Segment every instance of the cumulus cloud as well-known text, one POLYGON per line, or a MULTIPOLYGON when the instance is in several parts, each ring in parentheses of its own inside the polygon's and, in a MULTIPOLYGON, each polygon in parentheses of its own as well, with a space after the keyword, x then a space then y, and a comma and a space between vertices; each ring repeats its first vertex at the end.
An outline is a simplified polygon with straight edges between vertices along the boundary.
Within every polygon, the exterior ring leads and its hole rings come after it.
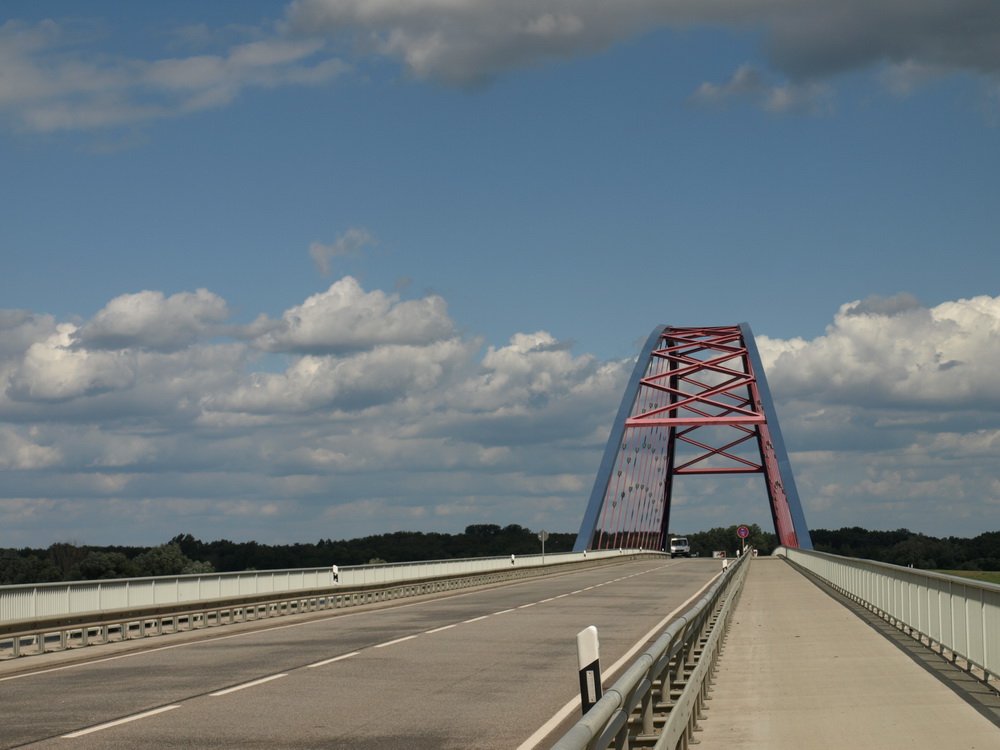
POLYGON ((780 399, 778 409, 787 442, 791 445, 799 490, 807 506, 830 527, 856 524, 863 517, 871 527, 891 528, 904 526, 933 533, 932 525, 965 535, 1000 525, 1000 495, 994 482, 995 462, 984 458, 995 449, 1000 420, 1000 385, 995 374, 1000 366, 1000 298, 981 296, 925 307, 912 295, 904 293, 890 297, 875 296, 842 304, 824 335, 812 340, 757 338, 772 392, 780 399))
MULTIPOLYGON (((70 323, 23 311, 0 312, 0 503, 14 518, 5 529, 11 544, 45 544, 71 535, 83 542, 155 543, 185 530, 200 536, 292 541, 361 535, 402 528, 459 531, 468 523, 494 522, 576 530, 632 361, 602 361, 543 331, 513 334, 506 344, 489 346, 458 332, 438 297, 409 300, 378 290, 366 291, 349 276, 251 331, 219 326, 229 306, 208 291, 169 296, 153 291, 115 298, 89 320, 70 323)), ((1000 298, 983 296, 926 306, 908 294, 846 302, 823 335, 810 340, 757 337, 809 522, 814 526, 863 525, 971 535, 981 528, 1000 528, 1000 484, 995 477, 996 448, 1000 443, 1000 298)), ((725 522, 734 514, 751 522, 769 523, 764 495, 751 481, 716 479, 679 485, 674 517, 692 529, 725 522)))
POLYGON ((193 293, 180 293, 167 297, 160 291, 147 291, 116 297, 75 333, 75 340, 87 349, 123 349, 133 347, 164 351, 177 351, 212 333, 213 326, 225 320, 229 313, 225 301, 205 289, 200 289, 193 293))
POLYGON ((282 373, 256 373, 249 380, 232 391, 204 400, 204 406, 211 411, 262 413, 310 412, 319 409, 332 409, 348 412, 359 411, 373 406, 399 401, 434 388, 449 371, 469 357, 468 347, 458 337, 449 340, 408 346, 395 344, 374 346, 370 351, 354 352, 349 356, 307 355, 299 358, 282 373))
POLYGON ((327 291, 311 296, 301 305, 287 310, 277 322, 261 316, 249 329, 254 346, 269 352, 289 352, 323 354, 348 352, 383 344, 427 343, 454 336, 454 326, 447 314, 447 306, 442 297, 432 295, 419 300, 401 301, 398 295, 386 293, 380 290, 365 292, 358 281, 348 276, 332 284, 327 291))
POLYGON ((129 387, 135 381, 136 371, 134 354, 126 352, 107 352, 80 350, 73 347, 73 340, 78 328, 72 324, 66 323, 58 326, 53 334, 29 346, 22 361, 10 377, 7 395, 14 400, 62 401, 129 387))
POLYGON ((55 320, 51 316, 35 314, 25 310, 0 310, 0 362, 19 355, 25 351, 35 342, 48 335, 55 330, 55 320))
MULTIPOLYGON (((985 296, 945 303, 932 308, 922 307, 912 295, 904 294, 889 298, 875 297, 842 305, 826 335, 809 342, 800 341, 774 342, 762 336, 761 352, 774 387, 791 397, 893 409, 916 409, 946 402, 953 409, 979 410, 985 406, 994 409, 1000 406, 1000 381, 995 376, 1000 360, 1000 300, 985 296)), ((927 420, 940 418, 938 412, 929 412, 927 420)))

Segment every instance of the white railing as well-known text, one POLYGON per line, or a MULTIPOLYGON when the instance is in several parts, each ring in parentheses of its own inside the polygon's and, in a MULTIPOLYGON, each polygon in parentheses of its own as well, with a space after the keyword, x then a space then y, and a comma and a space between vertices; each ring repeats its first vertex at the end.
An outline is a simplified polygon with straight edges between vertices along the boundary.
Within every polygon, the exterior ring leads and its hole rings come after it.
POLYGON ((877 562, 791 548, 779 547, 775 552, 814 574, 894 625, 956 660, 962 661, 969 670, 981 669, 986 680, 1000 680, 1000 585, 877 562))
POLYGON ((230 598, 342 587, 371 586, 407 581, 466 575, 516 568, 563 564, 589 559, 601 559, 636 552, 614 550, 522 556, 513 556, 339 567, 336 571, 332 568, 256 571, 39 584, 0 586, 0 623, 38 618, 79 615, 90 612, 113 611, 161 605, 186 604, 230 598))

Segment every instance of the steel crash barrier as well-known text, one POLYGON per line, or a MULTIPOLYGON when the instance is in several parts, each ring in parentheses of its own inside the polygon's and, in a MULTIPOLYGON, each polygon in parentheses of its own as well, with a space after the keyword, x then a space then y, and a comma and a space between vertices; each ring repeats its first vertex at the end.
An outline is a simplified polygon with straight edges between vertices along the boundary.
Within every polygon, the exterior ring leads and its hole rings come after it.
POLYGON ((543 564, 540 556, 511 557, 282 571, 253 571, 242 573, 113 580, 0 587, 0 660, 84 646, 103 644, 280 616, 366 605, 568 571, 661 554, 636 550, 618 550, 605 552, 548 554, 543 564))
POLYGON ((722 647, 752 556, 747 554, 728 566, 700 600, 689 610, 668 626, 662 634, 603 695, 581 720, 553 746, 551 750, 593 750, 643 748, 670 749, 685 748, 694 743, 699 721, 705 718, 703 712, 722 647))
POLYGON ((917 569, 805 550, 779 547, 774 554, 783 556, 795 565, 821 579, 846 596, 862 605, 889 623, 918 640, 997 689, 1000 678, 1000 586, 917 569))

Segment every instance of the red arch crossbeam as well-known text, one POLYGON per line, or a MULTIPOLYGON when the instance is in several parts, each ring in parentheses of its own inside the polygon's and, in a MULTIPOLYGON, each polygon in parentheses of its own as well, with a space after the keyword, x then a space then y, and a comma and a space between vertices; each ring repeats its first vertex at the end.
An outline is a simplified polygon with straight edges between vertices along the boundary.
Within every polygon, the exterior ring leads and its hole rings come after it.
MULTIPOLYGON (((660 532, 665 536, 673 477, 683 475, 734 474, 762 473, 766 475, 773 519, 781 543, 798 547, 791 515, 774 455, 754 372, 739 326, 686 328, 668 327, 664 329, 659 347, 652 351, 646 374, 640 381, 639 392, 631 415, 625 422, 626 442, 630 433, 657 430, 656 438, 666 456, 660 532), (682 457, 678 450, 680 443, 687 452, 682 457)), ((638 441, 633 433, 631 443, 638 441)))

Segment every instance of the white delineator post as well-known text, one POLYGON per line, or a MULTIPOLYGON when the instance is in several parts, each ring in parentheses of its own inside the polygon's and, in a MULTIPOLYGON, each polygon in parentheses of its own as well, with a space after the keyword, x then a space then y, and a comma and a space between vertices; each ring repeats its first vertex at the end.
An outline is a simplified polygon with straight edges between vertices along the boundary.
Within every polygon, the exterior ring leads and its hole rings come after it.
POLYGON ((577 647, 582 709, 584 715, 596 704, 603 694, 601 681, 598 634, 596 626, 590 626, 577 634, 577 647))

